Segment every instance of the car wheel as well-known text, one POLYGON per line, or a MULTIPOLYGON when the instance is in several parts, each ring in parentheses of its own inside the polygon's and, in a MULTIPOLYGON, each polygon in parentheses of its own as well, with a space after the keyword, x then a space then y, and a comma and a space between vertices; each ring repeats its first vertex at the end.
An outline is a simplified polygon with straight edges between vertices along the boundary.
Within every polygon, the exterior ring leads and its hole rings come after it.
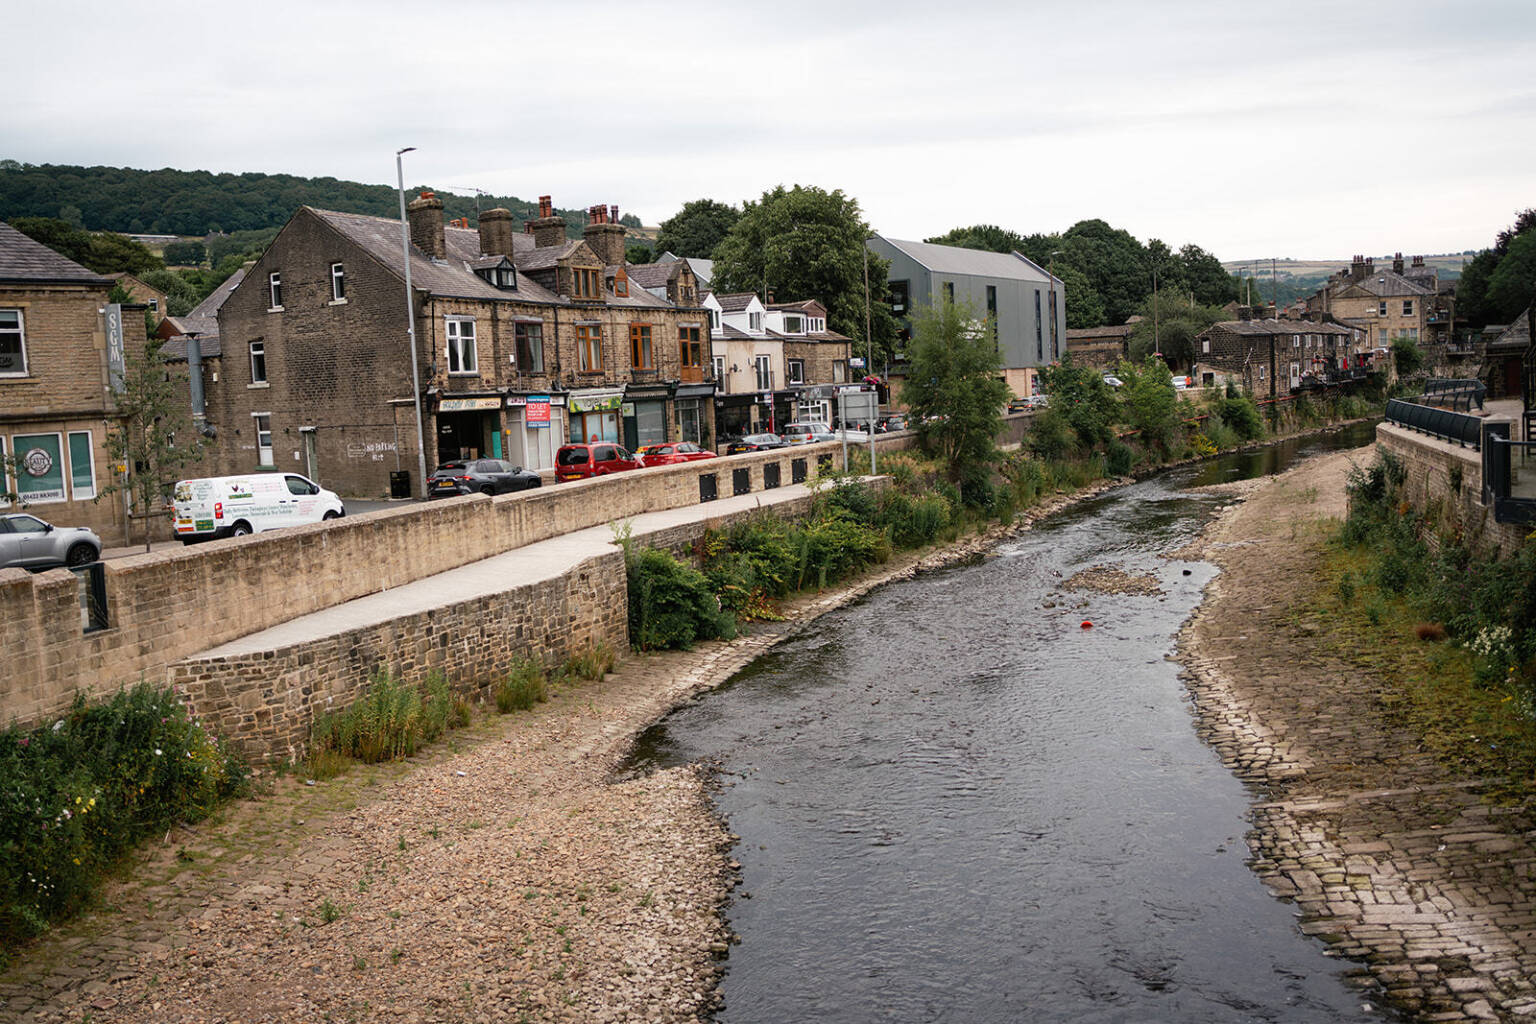
POLYGON ((251 527, 245 521, 241 521, 234 524, 230 532, 232 536, 246 536, 252 533, 251 527))
POLYGON ((541 478, 533 478, 527 485, 527 489, 537 488, 541 486, 542 482, 541 478))
POLYGON ((88 543, 78 543, 71 546, 66 554, 65 564, 70 567, 77 567, 86 565, 97 560, 98 552, 88 543))
POLYGON ((335 510, 331 510, 324 513, 323 520, 329 521, 339 518, 339 514, 335 510))
POLYGON ((494 486, 489 485, 485 485, 480 488, 480 493, 487 495, 494 495, 496 492, 494 486))

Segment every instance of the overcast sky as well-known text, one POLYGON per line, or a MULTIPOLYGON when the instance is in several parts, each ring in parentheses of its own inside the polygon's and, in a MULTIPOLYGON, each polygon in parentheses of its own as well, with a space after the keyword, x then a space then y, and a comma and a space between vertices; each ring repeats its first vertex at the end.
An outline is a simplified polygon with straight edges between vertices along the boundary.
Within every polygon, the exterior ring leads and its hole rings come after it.
POLYGON ((530 3, 484 0, 218 3, 50 0, 9 10, 7 96, 0 108, 0 157, 28 162, 285 173, 394 184, 394 151, 406 145, 406 185, 469 186, 530 199, 548 193, 563 208, 612 203, 654 225, 696 197, 739 204, 780 183, 840 188, 859 201, 873 229, 915 240, 973 223, 995 223, 1022 233, 1060 230, 1091 216, 1175 246, 1194 241, 1224 259, 1451 252, 1484 246, 1536 197, 1536 1, 1263 3, 1127 0, 882 2, 530 3))

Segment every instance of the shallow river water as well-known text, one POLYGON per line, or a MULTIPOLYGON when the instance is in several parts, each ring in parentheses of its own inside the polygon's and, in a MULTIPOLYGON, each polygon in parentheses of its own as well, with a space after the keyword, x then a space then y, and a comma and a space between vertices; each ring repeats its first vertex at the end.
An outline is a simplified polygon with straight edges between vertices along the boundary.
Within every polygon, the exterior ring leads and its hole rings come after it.
POLYGON ((723 985, 723 1022, 1283 1021, 1302 1022, 1383 1020, 1385 1015, 1343 979, 1348 967, 1298 931, 1291 906, 1270 896, 1245 865, 1248 793, 1197 737, 1172 653, 1174 638, 1215 569, 1167 556, 1197 534, 1221 499, 1182 490, 1189 485, 1277 471, 1302 452, 1370 443, 1368 430, 1170 472, 1087 501, 997 548, 993 558, 886 587, 822 620, 646 734, 637 749, 635 768, 704 761, 718 771, 717 807, 737 835, 742 883, 726 913, 742 944, 732 948, 723 985), (1160 596, 1126 596, 1062 590, 1072 574, 1100 564, 1157 577, 1160 596))

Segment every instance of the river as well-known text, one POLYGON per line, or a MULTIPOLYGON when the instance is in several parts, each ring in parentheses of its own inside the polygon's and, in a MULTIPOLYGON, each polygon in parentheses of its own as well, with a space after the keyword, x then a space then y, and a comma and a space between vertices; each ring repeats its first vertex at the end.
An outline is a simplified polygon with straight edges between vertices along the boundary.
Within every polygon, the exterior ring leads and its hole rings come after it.
POLYGON ((725 1024, 797 1022, 1236 1021, 1321 1022, 1381 1020, 1388 1016, 1346 978, 1349 967, 1298 931, 1291 906, 1270 896, 1245 865, 1250 793, 1197 737, 1172 653, 1175 635, 1216 570, 1168 555, 1194 538, 1223 499, 1184 490, 1190 485, 1277 471, 1311 451, 1369 444, 1367 428, 1171 471, 1084 502, 996 548, 995 557, 892 585, 823 618, 693 704, 675 712, 641 738, 634 769, 704 761, 716 770, 716 806, 736 834, 742 882, 726 912, 742 943, 732 948, 722 986, 725 1024), (1134 595, 1066 591, 1064 581, 1097 565, 1155 578, 1160 594, 1134 595))

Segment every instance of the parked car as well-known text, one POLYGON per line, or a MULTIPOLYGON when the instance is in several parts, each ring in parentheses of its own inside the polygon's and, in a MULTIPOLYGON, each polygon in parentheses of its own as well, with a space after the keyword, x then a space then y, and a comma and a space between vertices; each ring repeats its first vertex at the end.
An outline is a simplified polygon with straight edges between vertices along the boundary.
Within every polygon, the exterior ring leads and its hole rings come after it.
POLYGON ((789 444, 785 439, 774 433, 759 433, 744 436, 728 442, 726 449, 726 455, 732 455, 757 451, 773 450, 785 447, 789 444))
POLYGON ((1173 387, 1177 390, 1185 390, 1195 387, 1194 378, 1190 376, 1185 375, 1183 376, 1175 376, 1171 378, 1173 387))
POLYGON ((893 413, 882 417, 877 421, 875 429, 877 433, 900 431, 909 429, 909 419, 905 413, 893 413))
POLYGON ((342 498, 301 475, 292 473, 258 473, 253 475, 199 478, 178 481, 175 486, 173 523, 175 535, 185 544, 227 536, 241 536, 273 529, 339 518, 346 514, 342 498))
POLYGON ((835 436, 828 424, 817 422, 793 423, 786 426, 782 434, 784 440, 789 444, 794 445, 834 440, 835 436))
POLYGON ((637 450, 635 454, 643 466, 647 467, 677 464, 716 457, 716 453, 702 448, 698 445, 690 442, 672 442, 645 446, 637 450))
POLYGON ((60 566, 77 567, 99 560, 102 545, 100 537, 91 529, 72 527, 56 527, 34 516, 24 513, 11 513, 0 517, 0 567, 47 568, 60 566))
POLYGON ((1123 386, 1123 381, 1117 377, 1109 374, 1104 374, 1102 378, 1105 384, 1113 388, 1117 388, 1123 386))
POLYGON ((558 450, 556 456, 556 476, 559 481, 578 480, 642 468, 642 463, 623 447, 613 443, 596 442, 564 445, 558 450))
POLYGON ((491 459, 460 460, 441 463, 428 479, 428 497, 446 497, 472 493, 499 494, 539 487, 541 483, 539 475, 503 460, 491 459))

